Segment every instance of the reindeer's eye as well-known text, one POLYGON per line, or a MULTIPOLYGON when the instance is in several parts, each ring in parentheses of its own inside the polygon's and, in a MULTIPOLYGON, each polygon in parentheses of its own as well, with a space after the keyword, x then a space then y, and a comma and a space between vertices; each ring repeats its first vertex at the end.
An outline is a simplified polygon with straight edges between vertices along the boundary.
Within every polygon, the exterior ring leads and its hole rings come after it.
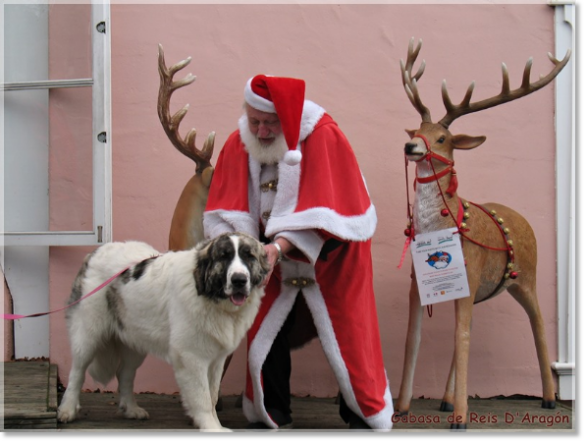
POLYGON ((445 137, 444 136, 440 137, 437 141, 437 143, 442 144, 443 144, 444 140, 445 142, 445 137))

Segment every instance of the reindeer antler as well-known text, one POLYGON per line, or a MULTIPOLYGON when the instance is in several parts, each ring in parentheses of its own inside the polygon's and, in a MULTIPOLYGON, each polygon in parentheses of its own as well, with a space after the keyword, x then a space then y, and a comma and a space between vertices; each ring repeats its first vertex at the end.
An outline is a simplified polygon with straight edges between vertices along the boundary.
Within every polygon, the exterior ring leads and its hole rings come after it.
POLYGON ((568 50, 564 58, 559 62, 551 53, 547 53, 549 58, 555 66, 553 70, 546 76, 541 76, 539 80, 533 83, 530 82, 530 73, 533 61, 530 57, 525 66, 522 79, 522 84, 518 89, 511 91, 509 84, 509 75, 507 67, 503 62, 502 66, 503 84, 500 94, 474 103, 470 103, 471 98, 475 85, 474 81, 471 83, 462 101, 459 105, 454 105, 451 100, 448 93, 446 79, 442 84, 442 97, 447 113, 438 123, 447 128, 456 119, 464 115, 479 111, 512 101, 530 94, 542 88, 551 82, 555 78, 568 62, 572 51, 568 50))
POLYGON ((160 121, 168 137, 172 143, 180 152, 194 161, 197 165, 196 172, 200 175, 206 168, 211 166, 210 160, 213 152, 215 136, 215 132, 211 132, 204 143, 203 149, 199 150, 195 145, 196 131, 193 127, 183 140, 179 133, 179 126, 189 109, 189 104, 186 105, 172 116, 170 113, 170 101, 172 93, 177 89, 191 84, 197 78, 190 73, 183 80, 173 81, 174 74, 188 65, 191 61, 191 56, 168 68, 165 63, 163 47, 159 44, 158 64, 160 79, 160 84, 157 108, 160 121))
POLYGON ((423 75, 425 68, 425 60, 423 60, 416 74, 412 75, 411 73, 413 66, 422 46, 422 40, 420 39, 416 48, 414 50, 414 37, 412 37, 409 43, 407 60, 405 64, 401 58, 400 62, 402 81, 408 97, 412 104, 422 117, 423 122, 431 122, 431 117, 429 109, 425 106, 421 100, 417 86, 417 80, 423 75))

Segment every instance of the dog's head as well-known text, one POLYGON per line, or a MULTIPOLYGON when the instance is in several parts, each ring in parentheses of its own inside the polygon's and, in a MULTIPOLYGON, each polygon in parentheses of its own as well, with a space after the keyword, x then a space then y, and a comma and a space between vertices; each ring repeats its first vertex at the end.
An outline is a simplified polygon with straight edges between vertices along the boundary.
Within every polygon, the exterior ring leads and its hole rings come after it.
POLYGON ((234 306, 240 306, 244 304, 253 290, 261 285, 270 268, 262 243, 248 235, 240 233, 227 233, 205 242, 197 246, 197 261, 194 276, 198 295, 204 296, 214 301, 218 302, 229 299, 234 306))

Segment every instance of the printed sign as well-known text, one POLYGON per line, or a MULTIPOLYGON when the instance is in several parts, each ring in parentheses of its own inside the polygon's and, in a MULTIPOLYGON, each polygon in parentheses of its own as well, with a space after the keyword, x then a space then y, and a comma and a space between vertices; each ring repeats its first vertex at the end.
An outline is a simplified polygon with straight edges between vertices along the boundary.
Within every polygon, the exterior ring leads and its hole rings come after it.
POLYGON ((411 244, 411 252, 422 306, 466 297, 470 295, 460 237, 458 233, 454 232, 455 227, 443 230, 424 234, 416 235, 411 244))

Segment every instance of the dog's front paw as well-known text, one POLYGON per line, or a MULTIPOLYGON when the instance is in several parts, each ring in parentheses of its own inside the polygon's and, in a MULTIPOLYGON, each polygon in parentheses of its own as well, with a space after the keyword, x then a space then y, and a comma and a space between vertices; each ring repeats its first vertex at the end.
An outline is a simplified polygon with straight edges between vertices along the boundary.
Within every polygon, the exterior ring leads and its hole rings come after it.
POLYGON ((80 408, 79 406, 75 407, 71 407, 66 405, 63 405, 58 408, 57 417, 58 421, 62 423, 66 423, 71 422, 75 419, 78 412, 80 408))
POLYGON ((144 420, 149 419, 149 415, 147 411, 139 406, 136 406, 131 408, 127 407, 125 408, 123 413, 126 418, 131 419, 144 420))

